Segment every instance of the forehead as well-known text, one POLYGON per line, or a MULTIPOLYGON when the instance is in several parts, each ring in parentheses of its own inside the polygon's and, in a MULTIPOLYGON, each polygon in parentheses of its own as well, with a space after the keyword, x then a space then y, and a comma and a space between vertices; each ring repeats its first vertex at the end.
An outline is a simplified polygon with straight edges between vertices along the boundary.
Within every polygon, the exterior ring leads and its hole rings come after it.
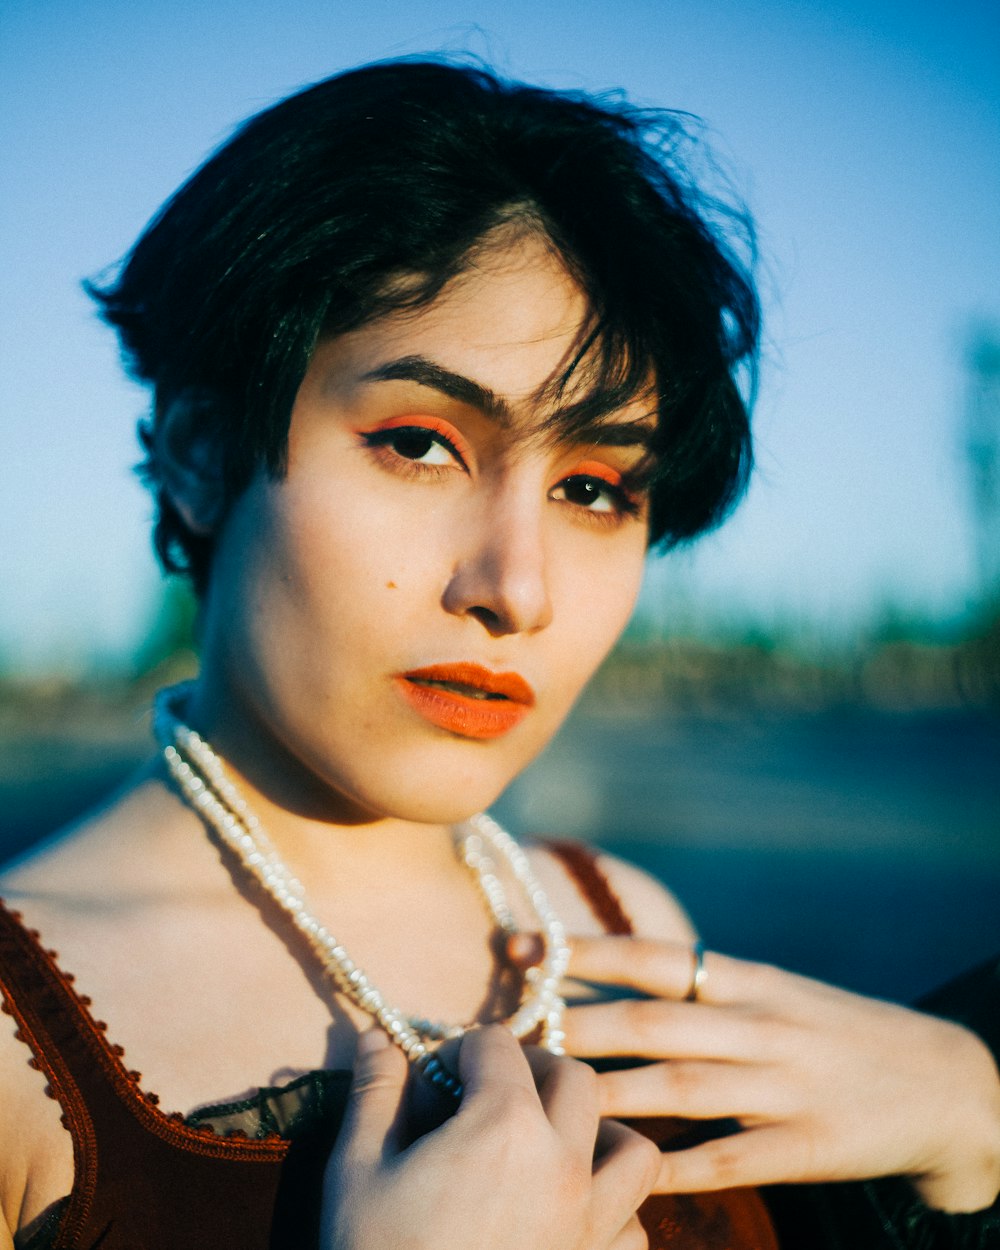
POLYGON ((393 360, 405 356, 422 356, 476 381, 515 407, 533 399, 554 376, 564 373, 570 365, 587 322, 588 308, 586 297, 558 259, 539 239, 527 238, 504 248, 493 248, 479 253, 433 302, 418 309, 389 316, 350 336, 351 357, 375 356, 393 360))
MULTIPOLYGON (((382 382, 427 386, 457 401, 481 408, 515 430, 528 434, 575 407, 594 405, 599 352, 592 339, 593 316, 587 296, 545 239, 529 233, 509 243, 482 248, 471 258, 465 270, 433 301, 416 309, 391 314, 320 345, 314 365, 324 362, 322 385, 331 397, 345 398, 361 386, 382 382)), ((645 393, 616 406, 616 420, 649 419, 655 404, 652 384, 645 393)), ((605 406, 600 416, 612 416, 605 406)))

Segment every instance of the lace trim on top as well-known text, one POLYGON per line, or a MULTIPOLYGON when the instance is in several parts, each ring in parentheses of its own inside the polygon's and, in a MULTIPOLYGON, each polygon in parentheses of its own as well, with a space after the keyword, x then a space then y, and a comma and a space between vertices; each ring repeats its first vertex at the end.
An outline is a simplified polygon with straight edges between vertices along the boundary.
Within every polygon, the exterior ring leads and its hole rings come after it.
POLYGON ((226 1136, 236 1132, 252 1139, 278 1135, 289 1142, 341 1113, 352 1073, 345 1070, 317 1070, 305 1074, 284 1085, 262 1088, 246 1099, 213 1105, 198 1109, 185 1118, 185 1125, 196 1128, 211 1127, 217 1135, 226 1136))

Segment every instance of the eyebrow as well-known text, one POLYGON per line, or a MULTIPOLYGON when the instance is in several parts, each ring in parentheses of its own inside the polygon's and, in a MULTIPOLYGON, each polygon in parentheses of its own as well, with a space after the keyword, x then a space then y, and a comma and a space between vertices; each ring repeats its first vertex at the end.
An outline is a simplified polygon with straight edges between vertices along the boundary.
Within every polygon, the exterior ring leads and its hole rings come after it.
POLYGON ((361 381, 386 381, 397 380, 410 381, 434 390, 465 405, 475 408, 505 427, 513 423, 513 414, 508 404, 492 390, 469 378, 447 369, 423 356, 411 355, 387 362, 364 374, 361 381))
MULTIPOLYGON (((386 362, 362 375, 362 382, 409 381, 436 391, 460 403, 475 408, 504 428, 514 425, 514 414, 508 402, 486 386, 420 355, 410 355, 386 362)), ((586 442, 619 448, 640 447, 648 450, 656 431, 656 421, 637 419, 630 421, 610 421, 595 417, 570 428, 568 433, 572 441, 586 442)), ((561 418, 569 417, 574 408, 585 409, 589 403, 585 400, 553 414, 546 423, 558 430, 561 418)))

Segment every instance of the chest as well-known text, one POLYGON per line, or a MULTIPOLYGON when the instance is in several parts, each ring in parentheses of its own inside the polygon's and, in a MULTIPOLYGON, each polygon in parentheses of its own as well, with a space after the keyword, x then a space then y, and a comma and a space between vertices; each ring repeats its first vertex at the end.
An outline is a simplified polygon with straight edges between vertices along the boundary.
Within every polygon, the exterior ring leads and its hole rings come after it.
MULTIPOLYGON (((357 1031, 369 1023, 368 1017, 337 993, 314 952, 307 949, 282 918, 243 900, 221 907, 188 905, 73 924, 51 915, 36 921, 48 946, 52 930, 61 968, 74 974, 77 991, 92 1000, 91 1014, 107 1024, 107 1038, 124 1049, 126 1066, 142 1072, 142 1087, 157 1093, 164 1109, 186 1113, 205 1103, 238 1096, 259 1084, 275 1084, 312 1069, 351 1067, 357 1031)), ((460 1024, 495 1015, 511 1003, 518 990, 497 955, 492 924, 471 890, 425 909, 380 899, 337 907, 337 935, 388 1000, 413 1014, 460 1024)))

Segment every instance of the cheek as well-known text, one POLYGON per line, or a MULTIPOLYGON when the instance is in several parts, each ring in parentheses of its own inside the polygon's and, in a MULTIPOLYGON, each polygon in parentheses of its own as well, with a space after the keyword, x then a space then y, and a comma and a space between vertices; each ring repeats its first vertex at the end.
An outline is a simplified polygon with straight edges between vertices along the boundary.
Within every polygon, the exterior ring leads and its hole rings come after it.
POLYGON ((557 611, 562 609, 564 625, 561 634, 561 649, 567 660, 575 660, 580 673, 575 679, 582 683, 589 678, 616 642, 630 619, 642 581, 645 551, 644 543, 621 544, 621 549, 596 564, 584 565, 567 563, 560 578, 561 590, 557 611))
POLYGON ((342 483, 307 477, 293 489, 276 490, 273 533, 276 558, 287 580, 303 589, 310 588, 317 593, 341 590, 357 593, 359 581, 366 582, 377 576, 380 567, 398 546, 387 542, 382 519, 377 509, 363 506, 356 493, 342 483))
POLYGON ((435 570, 430 566, 435 545, 427 537, 432 522, 427 512, 412 514, 397 499, 381 499, 377 490, 353 490, 342 481, 334 490, 326 480, 299 483, 295 491, 276 490, 268 549, 260 579, 261 589, 286 631, 306 633, 329 644, 363 650, 371 627, 389 614, 398 621, 416 608, 420 589, 435 584, 435 570))

